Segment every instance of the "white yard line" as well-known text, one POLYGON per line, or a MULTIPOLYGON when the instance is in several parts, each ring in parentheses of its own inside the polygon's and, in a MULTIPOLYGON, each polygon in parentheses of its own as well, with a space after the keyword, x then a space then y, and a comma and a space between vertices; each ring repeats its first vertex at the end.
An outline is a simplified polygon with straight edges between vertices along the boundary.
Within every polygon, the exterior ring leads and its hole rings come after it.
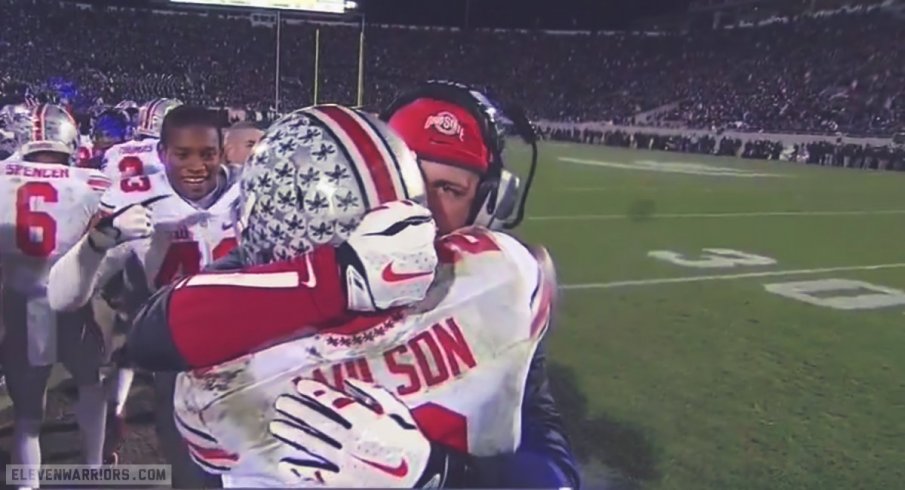
POLYGON ((757 272, 733 274, 694 276, 667 278, 631 280, 599 283, 570 284, 562 285, 560 289, 566 290, 611 289, 625 287, 700 282, 742 279, 749 278, 789 276, 794 275, 806 275, 839 272, 862 271, 901 268, 905 268, 905 262, 901 263, 894 263, 873 265, 804 269, 757 272))
MULTIPOLYGON (((905 214, 905 210, 855 210, 851 211, 776 211, 754 212, 706 213, 680 213, 652 214, 644 219, 698 219, 721 218, 762 217, 821 216, 858 216, 881 215, 896 215, 905 214)), ((526 220, 533 221, 571 221, 594 220, 614 220, 637 219, 636 217, 623 214, 588 214, 586 215, 560 215, 527 217, 526 220)))

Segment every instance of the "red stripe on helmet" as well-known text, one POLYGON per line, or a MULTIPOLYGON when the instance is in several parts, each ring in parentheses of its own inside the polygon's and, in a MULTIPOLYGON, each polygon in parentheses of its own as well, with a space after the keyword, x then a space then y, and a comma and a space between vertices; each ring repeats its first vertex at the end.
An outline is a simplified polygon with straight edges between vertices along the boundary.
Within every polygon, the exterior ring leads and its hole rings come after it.
POLYGON ((33 133, 33 141, 39 141, 43 140, 44 136, 44 124, 45 116, 48 105, 46 104, 41 104, 35 108, 34 112, 33 133))
POLYGON ((144 115, 144 118, 140 125, 140 128, 148 132, 151 128, 151 122, 153 118, 153 114, 156 112, 157 106, 161 104, 164 99, 157 98, 148 107, 148 109, 144 115))
POLYGON ((384 143, 375 140, 362 126, 364 122, 356 119, 352 112, 347 112, 336 106, 324 106, 316 108, 320 113, 330 118, 345 134, 350 142, 361 156, 363 160, 362 165, 358 165, 358 162, 352 162, 366 171, 376 190, 378 202, 371 202, 372 206, 404 198, 403 194, 394 186, 390 165, 381 153, 379 145, 384 143))

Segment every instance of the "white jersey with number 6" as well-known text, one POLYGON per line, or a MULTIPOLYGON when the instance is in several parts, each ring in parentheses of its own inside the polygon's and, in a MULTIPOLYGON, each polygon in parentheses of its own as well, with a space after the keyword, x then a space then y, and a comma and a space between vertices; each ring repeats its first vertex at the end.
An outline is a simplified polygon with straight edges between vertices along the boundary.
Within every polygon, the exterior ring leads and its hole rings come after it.
POLYGON ((4 305, 4 310, 25 312, 23 318, 7 318, 7 322, 25 323, 28 333, 28 357, 31 364, 37 366, 56 363, 56 334, 57 316, 50 308, 45 295, 50 267, 81 238, 98 207, 101 196, 111 182, 98 170, 8 160, 0 164, 0 260, 2 264, 2 283, 6 300, 24 301, 26 305, 4 305))
POLYGON ((155 138, 146 138, 139 141, 129 141, 110 147, 105 153, 100 166, 101 170, 114 182, 135 176, 156 174, 164 171, 164 166, 158 155, 157 148, 159 140, 155 138))

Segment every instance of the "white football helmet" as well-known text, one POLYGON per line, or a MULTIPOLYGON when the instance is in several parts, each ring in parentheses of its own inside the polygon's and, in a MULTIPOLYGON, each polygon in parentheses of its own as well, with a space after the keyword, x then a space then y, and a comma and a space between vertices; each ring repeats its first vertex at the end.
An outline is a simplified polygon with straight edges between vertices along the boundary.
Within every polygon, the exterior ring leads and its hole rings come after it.
POLYGON ((31 123, 31 110, 24 104, 16 104, 14 105, 8 105, 0 108, 0 153, 7 154, 14 154, 29 138, 31 123))
POLYGON ((141 106, 138 115, 138 124, 135 130, 135 134, 139 136, 159 138, 161 131, 164 118, 169 111, 176 107, 183 105, 183 102, 177 99, 159 98, 151 101, 141 106))
POLYGON ((118 103, 114 108, 118 110, 122 110, 124 111, 130 109, 135 109, 137 110, 141 108, 138 103, 131 100, 126 99, 118 103))
POLYGON ((283 117, 272 125, 254 149, 243 170, 235 220, 240 249, 247 264, 258 264, 289 259, 322 244, 339 245, 347 240, 365 212, 388 202, 407 199, 426 205, 424 180, 414 155, 396 134, 376 117, 357 110, 335 105, 323 105, 298 110, 283 117))
POLYGON ((80 139, 76 121, 64 107, 54 104, 40 104, 31 111, 28 140, 21 145, 19 152, 23 158, 27 160, 29 155, 40 152, 51 152, 62 153, 68 156, 70 164, 75 164, 78 157, 78 151, 80 139))

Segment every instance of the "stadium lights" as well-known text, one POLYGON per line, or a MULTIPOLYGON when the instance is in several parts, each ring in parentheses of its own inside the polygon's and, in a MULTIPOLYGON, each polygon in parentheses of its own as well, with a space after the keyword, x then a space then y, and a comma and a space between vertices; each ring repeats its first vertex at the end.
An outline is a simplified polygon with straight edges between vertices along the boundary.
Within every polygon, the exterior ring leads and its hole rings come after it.
POLYGON ((354 1, 346 1, 344 5, 345 9, 348 10, 353 10, 357 8, 358 8, 358 3, 354 1))

